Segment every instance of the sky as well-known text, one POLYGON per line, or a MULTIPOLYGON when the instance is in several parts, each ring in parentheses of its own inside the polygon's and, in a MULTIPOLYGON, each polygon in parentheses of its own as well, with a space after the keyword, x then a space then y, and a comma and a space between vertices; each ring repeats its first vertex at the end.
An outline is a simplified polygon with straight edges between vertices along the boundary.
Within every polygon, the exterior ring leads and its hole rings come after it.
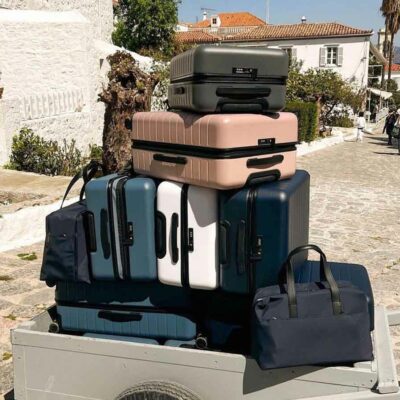
MULTIPOLYGON (((306 16, 309 22, 340 22, 358 28, 373 29, 375 33, 379 29, 384 27, 384 21, 379 10, 382 0, 270 0, 270 23, 275 24, 292 23, 296 23, 300 22, 302 15, 306 16)), ((264 19, 266 18, 266 0, 182 0, 179 12, 180 21, 187 22, 195 22, 197 17, 200 21, 202 17, 201 7, 215 9, 219 12, 223 12, 248 11, 264 19)), ((400 33, 396 39, 396 44, 400 45, 400 33)), ((377 42, 377 37, 375 34, 373 42, 377 42)))

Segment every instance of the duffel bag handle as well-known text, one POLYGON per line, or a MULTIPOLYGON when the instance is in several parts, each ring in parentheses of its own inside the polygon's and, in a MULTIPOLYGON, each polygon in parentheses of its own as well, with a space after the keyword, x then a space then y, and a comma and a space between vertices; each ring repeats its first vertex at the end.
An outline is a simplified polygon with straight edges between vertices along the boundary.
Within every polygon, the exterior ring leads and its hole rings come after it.
POLYGON ((340 297, 340 292, 336 281, 333 276, 331 269, 327 262, 326 256, 322 250, 318 246, 309 244, 309 245, 300 246, 289 253, 288 257, 283 267, 286 274, 287 291, 289 303, 289 310, 290 318, 297 318, 298 314, 294 272, 292 261, 293 257, 298 254, 305 251, 312 250, 320 254, 320 270, 321 280, 327 281, 331 292, 333 311, 335 315, 340 315, 342 312, 342 305, 340 297))
POLYGON ((69 193, 75 184, 81 179, 83 179, 84 183, 80 193, 80 202, 83 198, 84 192, 86 185, 90 180, 94 178, 94 177, 100 168, 104 175, 104 166, 98 162, 93 159, 89 164, 84 167, 73 177, 68 186, 64 195, 60 208, 63 208, 64 203, 69 193))

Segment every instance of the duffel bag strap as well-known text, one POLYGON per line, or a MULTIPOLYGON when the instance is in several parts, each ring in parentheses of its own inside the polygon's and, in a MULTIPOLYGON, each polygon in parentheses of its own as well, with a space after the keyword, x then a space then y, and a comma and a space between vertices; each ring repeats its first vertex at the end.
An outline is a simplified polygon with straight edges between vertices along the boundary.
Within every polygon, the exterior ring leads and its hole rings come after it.
POLYGON ((322 281, 327 281, 330 289, 334 315, 339 315, 343 312, 339 288, 336 281, 333 276, 331 269, 327 262, 326 256, 322 250, 316 245, 304 245, 306 246, 301 246, 293 250, 289 255, 283 267, 286 277, 287 289, 289 305, 289 313, 291 318, 295 318, 298 316, 294 271, 292 261, 293 257, 298 254, 305 251, 312 250, 320 254, 320 273, 322 281))
POLYGON ((80 193, 80 201, 83 199, 84 191, 86 184, 95 176, 100 168, 104 174, 104 169, 103 165, 93 159, 89 164, 84 167, 73 177, 68 186, 64 195, 60 208, 63 208, 64 203, 69 193, 75 184, 81 179, 83 179, 84 183, 80 193))

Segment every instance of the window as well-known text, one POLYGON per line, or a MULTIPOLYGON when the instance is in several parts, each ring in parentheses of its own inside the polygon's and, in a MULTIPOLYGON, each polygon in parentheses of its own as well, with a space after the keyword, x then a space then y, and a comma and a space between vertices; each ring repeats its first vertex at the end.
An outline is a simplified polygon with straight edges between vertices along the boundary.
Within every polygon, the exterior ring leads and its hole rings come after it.
POLYGON ((212 24, 215 25, 217 25, 217 18, 213 18, 212 20, 212 24))
POLYGON ((326 60, 326 64, 329 65, 338 65, 338 47, 334 46, 336 47, 327 47, 326 60))

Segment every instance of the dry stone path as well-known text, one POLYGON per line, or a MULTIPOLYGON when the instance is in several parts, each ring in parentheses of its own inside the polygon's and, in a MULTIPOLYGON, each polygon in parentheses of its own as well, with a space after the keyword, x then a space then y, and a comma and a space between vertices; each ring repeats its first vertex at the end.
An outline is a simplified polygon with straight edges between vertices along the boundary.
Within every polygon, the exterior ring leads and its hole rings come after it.
MULTIPOLYGON (((358 263, 366 266, 372 282, 376 303, 392 308, 400 308, 400 157, 397 150, 386 145, 387 136, 365 135, 363 144, 352 141, 302 157, 299 163, 300 167, 310 172, 312 181, 311 204, 311 242, 321 246, 331 261, 358 263)), ((400 373, 400 329, 393 329, 395 350, 399 373, 400 373)))
MULTIPOLYGON (((347 142, 301 158, 299 162, 301 168, 308 170, 312 177, 311 214, 311 242, 323 246, 330 260, 364 264, 370 273, 377 303, 386 305, 390 308, 400 308, 400 157, 395 149, 388 148, 385 144, 386 138, 366 135, 364 143, 347 142)), ((0 254, 0 394, 12 387, 12 359, 6 359, 10 356, 9 329, 30 318, 52 303, 54 292, 38 280, 41 258, 42 245, 40 244, 15 251, 0 254), (31 261, 22 261, 17 254, 36 252, 38 259, 31 261)), ((400 329, 393 330, 397 361, 400 367, 400 329)))

